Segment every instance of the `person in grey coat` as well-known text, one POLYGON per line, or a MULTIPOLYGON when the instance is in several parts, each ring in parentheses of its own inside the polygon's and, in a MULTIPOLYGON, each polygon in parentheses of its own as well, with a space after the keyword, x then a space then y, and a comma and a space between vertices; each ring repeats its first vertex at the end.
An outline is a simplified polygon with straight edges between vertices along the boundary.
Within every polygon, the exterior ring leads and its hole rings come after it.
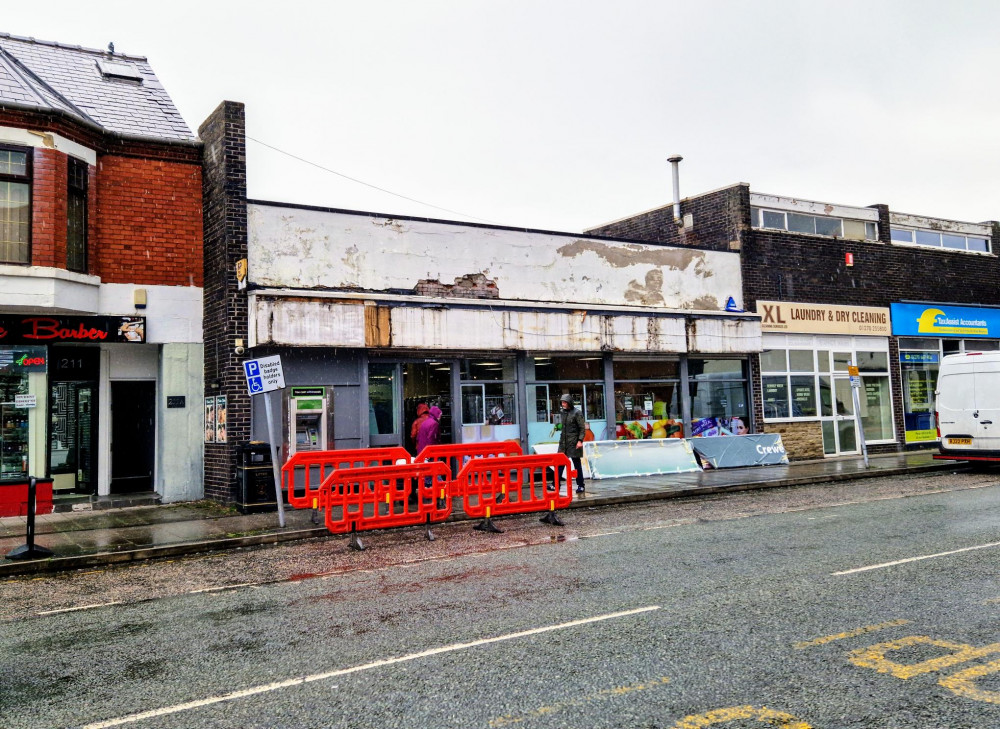
MULTIPOLYGON (((571 396, 567 393, 562 395, 560 402, 561 412, 561 430, 558 451, 570 458, 576 470, 577 493, 585 493, 585 484, 582 469, 583 444, 586 428, 585 420, 581 411, 574 407, 571 396)), ((560 481, 562 475, 560 470, 560 481)))

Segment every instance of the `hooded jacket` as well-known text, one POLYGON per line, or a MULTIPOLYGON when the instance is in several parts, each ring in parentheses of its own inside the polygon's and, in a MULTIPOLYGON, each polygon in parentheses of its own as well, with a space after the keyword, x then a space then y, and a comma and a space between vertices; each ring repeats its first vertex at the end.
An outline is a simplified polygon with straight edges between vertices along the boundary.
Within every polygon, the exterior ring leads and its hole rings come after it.
POLYGON ((422 402, 417 405, 416 417, 411 426, 410 436, 412 441, 416 441, 421 423, 428 417, 429 411, 429 406, 425 403, 422 402))
POLYGON ((440 427, 439 422, 442 412, 437 406, 431 406, 429 410, 428 417, 421 422, 416 438, 416 449, 418 455, 426 446, 437 444, 439 440, 439 431, 440 427))

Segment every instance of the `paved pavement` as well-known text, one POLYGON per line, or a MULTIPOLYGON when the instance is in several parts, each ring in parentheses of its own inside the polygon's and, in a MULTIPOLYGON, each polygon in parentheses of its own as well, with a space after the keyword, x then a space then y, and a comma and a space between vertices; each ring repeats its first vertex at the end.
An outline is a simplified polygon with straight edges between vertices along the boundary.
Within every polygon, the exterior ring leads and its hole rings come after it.
MULTIPOLYGON (((279 528, 277 513, 243 515, 214 503, 205 501, 167 505, 130 506, 96 509, 89 502, 81 505, 92 508, 57 512, 36 517, 35 544, 53 551, 53 557, 22 560, 0 559, 0 577, 86 568, 102 565, 328 536, 326 528, 312 522, 313 512, 285 507, 286 525, 279 528)), ((788 465, 712 470, 696 473, 595 480, 588 481, 586 495, 574 500, 571 509, 763 488, 897 475, 936 470, 956 469, 957 463, 933 460, 931 450, 872 457, 868 470, 860 457, 797 462, 788 465)), ((0 555, 6 555, 26 542, 26 517, 0 518, 0 555)))

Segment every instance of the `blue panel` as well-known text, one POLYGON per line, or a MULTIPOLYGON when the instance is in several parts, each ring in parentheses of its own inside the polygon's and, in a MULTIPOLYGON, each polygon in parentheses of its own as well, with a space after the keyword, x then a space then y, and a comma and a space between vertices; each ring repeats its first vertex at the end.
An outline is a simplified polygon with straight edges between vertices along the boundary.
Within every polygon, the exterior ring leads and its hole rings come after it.
POLYGON ((894 335, 901 336, 983 338, 1000 338, 1000 309, 994 309, 937 304, 909 304, 891 303, 892 330, 894 335))

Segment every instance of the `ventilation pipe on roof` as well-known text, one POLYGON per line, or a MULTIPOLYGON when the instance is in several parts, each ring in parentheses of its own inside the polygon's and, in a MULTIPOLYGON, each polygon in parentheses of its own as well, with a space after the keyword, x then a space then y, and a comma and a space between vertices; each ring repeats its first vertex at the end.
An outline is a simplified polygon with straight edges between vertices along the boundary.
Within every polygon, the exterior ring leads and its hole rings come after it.
POLYGON ((667 159, 671 163, 672 171, 673 197, 673 216, 675 224, 682 225, 681 215, 679 181, 679 163, 682 161, 683 157, 679 155, 673 155, 667 159))

